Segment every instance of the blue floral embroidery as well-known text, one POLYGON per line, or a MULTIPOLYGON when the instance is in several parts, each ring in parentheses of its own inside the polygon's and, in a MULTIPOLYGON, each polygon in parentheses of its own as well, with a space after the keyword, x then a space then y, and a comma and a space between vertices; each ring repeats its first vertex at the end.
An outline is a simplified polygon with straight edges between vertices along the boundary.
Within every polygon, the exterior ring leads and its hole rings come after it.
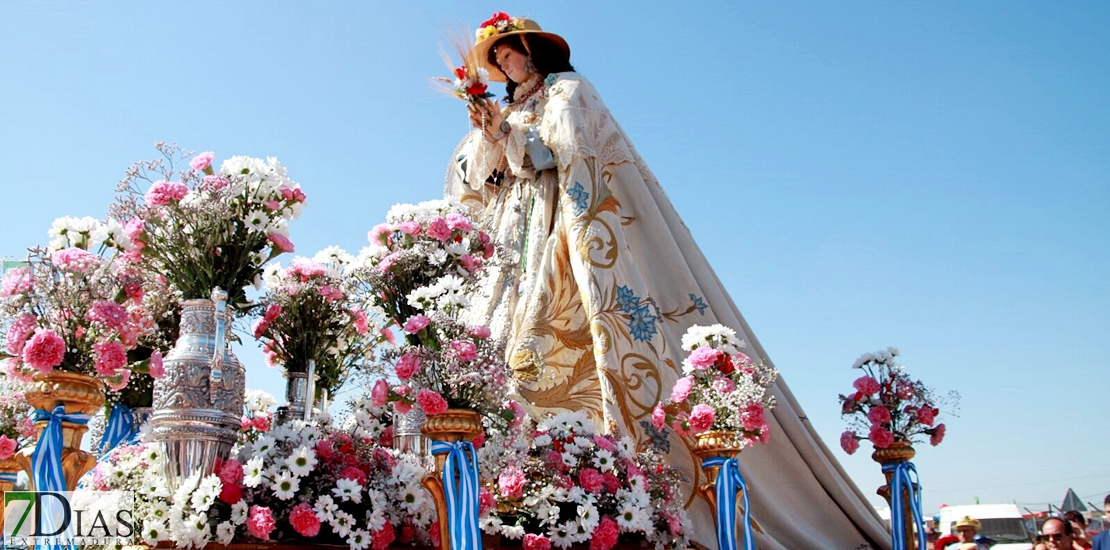
POLYGON ((574 201, 575 211, 576 215, 580 215, 586 212, 589 205, 589 194, 579 182, 575 182, 574 187, 568 188, 566 194, 574 201))
POLYGON ((693 302, 693 306, 703 317, 708 306, 704 301, 703 298, 692 293, 688 295, 693 302))
POLYGON ((656 321, 656 317, 651 314, 650 305, 646 304, 639 307, 630 313, 628 324, 631 334, 636 340, 645 341, 651 340, 657 330, 655 325, 656 321))
POLYGON ((667 436, 667 431, 665 427, 661 430, 657 430, 650 422, 643 420, 639 424, 646 434, 651 438, 653 448, 664 453, 669 453, 671 445, 667 436))
POLYGON ((617 304, 622 312, 630 313, 637 308, 640 300, 636 297, 631 289, 626 286, 619 286, 617 290, 617 304))

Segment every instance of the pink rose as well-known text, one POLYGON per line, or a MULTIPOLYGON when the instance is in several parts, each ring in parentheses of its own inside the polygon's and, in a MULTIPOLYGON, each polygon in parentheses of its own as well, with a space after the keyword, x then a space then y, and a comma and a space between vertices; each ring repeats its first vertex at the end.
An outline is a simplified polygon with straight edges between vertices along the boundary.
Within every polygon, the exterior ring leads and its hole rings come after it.
POLYGON ((395 368, 395 371, 399 379, 403 381, 409 379, 419 371, 421 363, 421 357, 412 353, 407 353, 400 358, 395 368))
POLYGON ((275 522, 270 508, 256 505, 250 508, 246 523, 248 531, 252 536, 261 540, 269 540, 270 535, 275 528, 275 522))
POLYGON ((22 354, 23 362, 42 373, 47 375, 55 367, 61 364, 64 358, 66 345, 63 339, 53 330, 45 329, 39 329, 24 347, 22 354))
POLYGON ((491 331, 488 327, 480 325, 475 325, 468 328, 467 331, 468 336, 479 339, 486 339, 490 337, 491 331))
POLYGON ((706 404, 696 404, 691 411, 689 422, 691 427, 691 433, 696 434, 704 432, 710 429, 715 420, 715 412, 713 408, 706 404))
POLYGON ((546 537, 542 535, 530 534, 525 534, 523 544, 525 550, 551 550, 551 541, 546 537))
POLYGON ((689 357, 689 360, 692 366, 699 370, 705 370, 715 365, 722 355, 722 351, 706 346, 701 346, 693 351, 689 357))
POLYGON ((120 342, 115 341, 95 343, 93 347, 96 356, 95 363, 95 368, 98 374, 105 376, 113 376, 126 366, 127 361, 126 352, 120 342))
POLYGON ((440 414, 447 410, 448 404, 446 400, 438 393, 429 389, 424 389, 419 392, 416 400, 422 410, 429 416, 440 414))
POLYGON ((425 328, 430 324, 430 320, 426 315, 418 314, 407 319, 401 329, 408 334, 416 334, 425 328))
POLYGON ((525 480, 523 471, 518 466, 510 466, 501 472, 498 478, 498 485, 501 496, 505 498, 518 499, 522 497, 525 480))
POLYGON ((477 358, 477 352, 475 344, 469 341, 454 341, 449 344, 452 350, 460 361, 465 362, 472 361, 477 358))
POLYGON ((859 447, 859 442, 852 431, 846 431, 841 434, 840 443, 842 448, 848 455, 854 454, 859 447))
POLYGON ((677 380, 672 390, 671 396, 671 400, 678 403, 684 402, 688 398, 693 386, 693 379, 690 375, 677 380))
POLYGON ((584 468, 579 472, 578 481, 580 486, 589 493, 597 493, 604 487, 604 478, 600 472, 593 468, 584 468))
POLYGON ((423 230, 419 222, 413 221, 403 221, 398 224, 398 228, 401 232, 411 236, 419 236, 423 230))
POLYGON ((603 517, 598 525, 595 529, 592 535, 590 545, 590 550, 609 550, 615 546, 618 540, 619 532, 619 527, 616 521, 609 517, 603 517))
POLYGON ((108 328, 118 331, 122 331, 128 322, 128 313, 126 309, 117 303, 107 300, 99 300, 90 305, 85 317, 87 321, 98 323, 108 328))
POLYGON ((875 406, 870 409, 867 416, 869 420, 874 424, 889 424, 891 421, 891 413, 886 407, 880 406, 875 406))
POLYGON ((426 233, 428 236, 440 241, 446 241, 450 239, 452 234, 447 222, 441 217, 437 217, 427 226, 426 233))
POLYGON ((661 404, 657 404, 653 410, 651 418, 651 422, 656 430, 662 430, 666 423, 666 413, 661 404))
POLYGON ((297 533, 304 537, 314 537, 319 534, 321 524, 311 506, 307 503, 301 503, 294 507, 289 516, 289 522, 297 533))
POLYGON ((894 437, 893 433, 880 425, 876 424, 871 427, 868 439, 873 443, 876 448, 887 448, 894 441, 894 437))
POLYGON ((389 387, 387 382, 383 379, 379 379, 374 385, 371 393, 372 405, 375 408, 384 406, 388 402, 389 394, 389 387))
POLYGON ((190 167, 197 171, 204 171, 209 168, 214 158, 214 152, 210 151, 197 154, 190 162, 190 167))
POLYGON ((448 227, 452 229, 466 232, 472 230, 472 224, 464 215, 457 213, 449 213, 446 217, 446 223, 448 227))
POLYGON ((944 423, 939 424, 929 432, 930 436, 930 443, 932 446, 936 446, 943 441, 946 431, 946 427, 944 423))
POLYGON ((270 233, 267 238, 270 242, 274 244, 275 247, 283 253, 293 253, 295 249, 293 244, 289 238, 279 233, 270 233))
POLYGON ((917 418, 920 424, 927 426, 931 426, 935 421, 935 417, 938 411, 938 410, 926 405, 917 410, 917 418))
POLYGON ((853 382, 853 387, 859 392, 866 395, 870 395, 878 393, 881 388, 879 383, 873 377, 864 375, 853 382))
POLYGON ((17 442, 13 439, 9 438, 6 436, 0 435, 0 460, 5 460, 13 456, 17 448, 17 442))
POLYGON ((97 267, 101 265, 102 259, 97 255, 89 252, 80 248, 68 248, 53 252, 50 260, 63 269, 74 272, 85 273, 90 272, 97 267))

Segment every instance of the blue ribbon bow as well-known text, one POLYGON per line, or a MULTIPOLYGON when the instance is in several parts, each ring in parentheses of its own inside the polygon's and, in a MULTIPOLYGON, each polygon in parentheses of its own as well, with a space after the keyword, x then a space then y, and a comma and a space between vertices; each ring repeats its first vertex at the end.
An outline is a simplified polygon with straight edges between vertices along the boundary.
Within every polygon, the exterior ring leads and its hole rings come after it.
POLYGON ((17 483, 18 479, 18 472, 0 472, 0 482, 17 483))
MULTIPOLYGON (((68 490, 61 463, 64 444, 61 425, 63 421, 78 424, 88 424, 90 416, 83 413, 66 414, 64 406, 59 404, 50 412, 41 409, 33 411, 33 422, 48 421, 48 424, 41 434, 32 455, 32 478, 35 490, 41 492, 46 491, 63 492, 68 490)), ((52 514, 46 514, 47 528, 53 531, 52 514)), ((59 545, 49 545, 48 548, 63 548, 59 545)))
POLYGON ((137 434, 132 413, 129 407, 121 403, 117 403, 113 407, 109 417, 106 430, 98 447, 98 454, 103 458, 110 452, 126 440, 130 444, 137 434))
POLYGON ((903 508, 905 504, 903 500, 904 492, 908 494, 910 506, 918 540, 917 548, 926 548, 926 537, 922 511, 922 498, 915 466, 910 462, 881 465, 883 474, 893 472, 890 488, 891 494, 891 516, 892 550, 908 550, 912 547, 906 539, 903 508))
POLYGON ((736 538, 736 520, 737 492, 742 491, 744 519, 744 550, 755 550, 751 527, 749 498, 746 483, 739 469, 738 462, 735 458, 718 456, 708 458, 703 461, 702 466, 707 467, 719 466, 715 484, 716 506, 716 521, 718 546, 720 550, 733 550, 737 549, 736 538))
POLYGON ((441 474, 446 498, 450 539, 450 550, 482 550, 481 536, 478 524, 479 512, 479 488, 476 450, 469 441, 449 442, 433 440, 431 450, 433 455, 447 454, 444 468, 441 474))

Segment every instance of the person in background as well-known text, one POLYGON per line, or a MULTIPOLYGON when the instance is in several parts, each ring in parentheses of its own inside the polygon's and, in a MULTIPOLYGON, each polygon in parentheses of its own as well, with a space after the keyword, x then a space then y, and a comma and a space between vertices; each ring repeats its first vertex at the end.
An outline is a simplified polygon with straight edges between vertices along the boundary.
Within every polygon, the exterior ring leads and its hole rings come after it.
POLYGON ((1086 530, 1087 526, 1087 522, 1081 513, 1072 510, 1064 513, 1063 520, 1071 524, 1073 531, 1073 545, 1078 548, 1089 549, 1093 546, 1087 538, 1086 530))
MULTIPOLYGON (((976 518, 969 516, 965 516, 957 521, 954 527, 955 532, 959 543, 974 543, 975 547, 981 550, 985 550, 984 546, 978 544, 975 539, 978 532, 981 528, 981 524, 976 518)), ((963 544, 958 547, 963 549, 963 544)))
MULTIPOLYGON (((1092 541, 1092 550, 1110 550, 1110 528, 1095 537, 1092 541)), ((1110 495, 1107 495, 1104 501, 1104 510, 1106 513, 1106 519, 1110 522, 1110 495)))
POLYGON ((1046 520, 1042 526, 1041 531, 1041 537, 1043 541, 1034 546, 1034 550, 1079 550, 1082 548, 1074 544, 1074 530, 1071 523, 1067 522, 1060 518, 1053 517, 1046 520))

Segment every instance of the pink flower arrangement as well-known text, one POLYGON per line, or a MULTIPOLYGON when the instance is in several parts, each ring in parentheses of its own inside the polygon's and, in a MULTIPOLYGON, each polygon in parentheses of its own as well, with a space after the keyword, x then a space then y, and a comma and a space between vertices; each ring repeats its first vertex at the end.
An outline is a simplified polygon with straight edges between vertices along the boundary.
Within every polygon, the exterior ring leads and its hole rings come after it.
MULTIPOLYGON (((852 383, 855 392, 839 396, 842 416, 849 420, 849 429, 841 435, 841 446, 849 455, 859 449, 859 441, 867 439, 878 449, 887 448, 894 443, 902 441, 915 442, 918 435, 929 435, 931 445, 938 445, 943 438, 945 428, 943 424, 935 425, 936 418, 940 411, 936 398, 931 390, 919 381, 910 378, 903 367, 894 361, 900 353, 894 347, 889 349, 865 354, 858 359, 853 366, 866 372, 852 383)), ((958 399, 958 394, 951 392, 944 399, 953 406, 958 399)))
POLYGON ((267 507, 255 505, 250 508, 246 524, 250 535, 261 540, 269 540, 270 535, 276 527, 271 510, 267 507))
POLYGON ((667 402, 657 404, 651 415, 651 422, 658 431, 669 425, 679 436, 691 436, 712 430, 735 433, 734 445, 743 445, 766 442, 770 432, 765 412, 774 406, 774 399, 767 391, 777 378, 777 370, 760 362, 754 362, 738 350, 741 344, 736 338, 735 331, 721 325, 707 327, 693 325, 682 338, 683 348, 690 352, 683 369, 684 376, 675 382, 667 402))

